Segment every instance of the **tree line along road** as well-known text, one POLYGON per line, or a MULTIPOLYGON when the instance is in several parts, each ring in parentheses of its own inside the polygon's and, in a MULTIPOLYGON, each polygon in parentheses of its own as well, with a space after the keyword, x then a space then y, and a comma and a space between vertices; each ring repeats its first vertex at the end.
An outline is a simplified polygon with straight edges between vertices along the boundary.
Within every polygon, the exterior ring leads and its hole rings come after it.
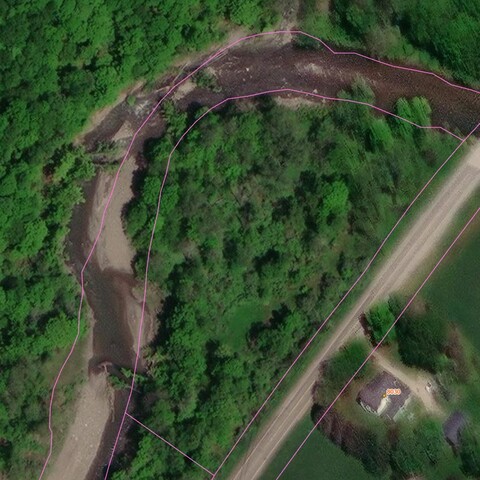
MULTIPOLYGON (((476 143, 453 171, 440 189, 432 198, 395 247, 362 295, 331 334, 328 341, 315 357, 253 441, 249 449, 230 476, 230 480, 255 480, 260 478, 265 469, 275 456, 282 444, 298 423, 308 412, 312 405, 311 391, 318 377, 318 366, 361 330, 359 318, 372 304, 384 298, 406 284, 415 275, 422 269, 423 265, 436 250, 452 225, 461 209, 480 185, 480 144, 476 143)), ((461 155, 468 146, 462 146, 456 155, 461 155)))

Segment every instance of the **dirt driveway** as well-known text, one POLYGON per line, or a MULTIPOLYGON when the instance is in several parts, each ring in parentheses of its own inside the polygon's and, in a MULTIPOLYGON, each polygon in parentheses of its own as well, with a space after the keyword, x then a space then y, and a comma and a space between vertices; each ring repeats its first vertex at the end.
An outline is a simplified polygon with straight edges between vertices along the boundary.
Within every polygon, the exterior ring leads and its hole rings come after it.
POLYGON ((444 412, 438 404, 435 399, 432 392, 427 390, 427 385, 434 385, 435 383, 433 376, 425 372, 413 368, 409 368, 401 364, 393 364, 379 349, 372 358, 373 362, 383 369, 387 370, 389 372, 410 388, 411 392, 421 401, 427 411, 433 414, 441 416, 444 412))
MULTIPOLYGON (((364 292, 344 318, 331 333, 329 339, 323 348, 312 360, 303 374, 291 388, 289 393, 271 415, 271 419, 266 423, 252 442, 248 451, 230 476, 231 480, 258 480, 267 466, 274 458, 280 446, 299 422, 309 411, 312 405, 311 391, 318 377, 318 365, 329 358, 346 342, 363 330, 359 320, 362 314, 373 304, 384 299, 422 272, 425 264, 437 250, 444 236, 455 222, 457 215, 465 203, 480 185, 480 143, 477 142, 453 172, 443 186, 431 199, 428 205, 398 242, 364 292)), ((433 411, 437 408, 423 392, 425 377, 419 377, 412 384, 412 389, 433 411)), ((399 371, 402 377, 411 380, 403 371, 399 371)))

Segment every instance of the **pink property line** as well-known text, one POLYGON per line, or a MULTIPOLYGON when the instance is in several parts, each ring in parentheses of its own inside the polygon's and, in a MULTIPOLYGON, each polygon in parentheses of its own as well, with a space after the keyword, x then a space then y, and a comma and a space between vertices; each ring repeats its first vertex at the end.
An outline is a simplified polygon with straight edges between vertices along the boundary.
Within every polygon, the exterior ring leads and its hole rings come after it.
POLYGON ((462 86, 449 81, 443 78, 434 72, 410 67, 402 66, 390 63, 353 51, 336 51, 330 47, 327 43, 318 37, 299 30, 290 32, 296 34, 303 35, 320 43, 331 53, 335 55, 352 55, 389 67, 422 74, 430 75, 455 88, 459 88, 468 91, 479 94, 480 91, 472 88, 462 86))
POLYGON ((213 473, 209 470, 197 462, 178 448, 161 436, 134 417, 127 412, 126 415, 149 432, 161 440, 166 444, 199 467, 206 472, 213 476, 213 473))
MULTIPOLYGON (((318 328, 302 349, 298 355, 280 379, 238 438, 235 443, 217 469, 213 478, 217 475, 219 471, 233 452, 247 431, 255 420, 286 377, 326 324, 342 304, 370 268, 372 264, 382 249, 385 244, 406 215, 429 185, 457 151, 475 131, 480 126, 480 122, 459 144, 443 163, 437 169, 432 176, 417 194, 402 214, 380 245, 359 276, 318 328)), ((254 452, 256 448, 254 448, 250 455, 254 452)))
MULTIPOLYGON (((184 78, 173 85, 158 102, 133 135, 131 141, 115 175, 111 190, 109 194, 103 211, 99 228, 89 253, 80 273, 81 293, 77 318, 77 331, 70 350, 65 359, 54 381, 49 403, 48 423, 48 427, 50 435, 49 446, 49 450, 40 474, 39 480, 43 477, 52 454, 53 446, 52 412, 55 393, 61 375, 65 367, 73 353, 79 338, 80 332, 81 312, 85 293, 84 288, 84 272, 92 256, 97 244, 104 225, 106 215, 117 184, 120 172, 128 157, 134 142, 136 138, 145 125, 159 108, 162 103, 172 92, 196 73, 229 49, 246 40, 269 35, 283 34, 302 35, 318 41, 328 49, 333 55, 355 55, 384 65, 393 68, 410 71, 422 74, 432 75, 441 81, 455 88, 470 91, 479 94, 480 91, 452 83, 432 72, 390 64, 356 52, 336 52, 324 42, 320 39, 309 34, 298 30, 293 31, 285 30, 279 30, 277 31, 265 32, 249 35, 239 39, 220 49, 208 58, 189 74, 184 78)), ((135 376, 134 372, 132 379, 132 385, 125 413, 129 403, 134 384, 135 376)), ((137 349, 137 355, 135 364, 135 373, 137 365, 139 353, 139 343, 137 349)), ((109 461, 106 477, 113 457, 113 451, 112 456, 109 461)), ((142 326, 141 324, 139 330, 141 333, 142 326)), ((120 428, 120 430, 123 424, 123 419, 120 428)), ((115 445, 116 446, 118 440, 118 436, 115 445)))
MULTIPOLYGON (((168 158, 167 163, 158 198, 157 207, 147 253, 144 288, 141 317, 139 322, 138 341, 136 356, 133 373, 131 387, 122 419, 108 463, 104 478, 107 479, 115 451, 118 443, 132 395, 139 358, 141 333, 143 328, 144 314, 146 302, 146 294, 148 282, 148 274, 151 252, 156 226, 158 219, 163 191, 168 174, 172 156, 175 151, 188 133, 192 130, 197 123, 209 113, 216 108, 231 100, 250 98, 270 93, 277 93, 290 92, 303 93, 320 98, 339 101, 345 101, 348 103, 360 103, 376 109, 379 108, 369 104, 347 99, 339 99, 301 91, 292 89, 275 89, 259 93, 231 97, 223 100, 211 107, 190 125, 188 129, 184 132, 171 151, 168 158)), ((213 478, 215 477, 233 451, 236 446, 265 405, 268 400, 281 383, 286 376, 331 316, 333 311, 307 344, 281 379, 267 399, 243 432, 240 437, 215 472, 213 478)), ((466 137, 459 144, 447 160, 451 157, 473 132, 477 127, 466 137)), ((418 194, 399 220, 401 220, 419 196, 418 194)), ((436 175, 440 169, 438 169, 427 183, 422 191, 424 190, 436 175)), ((443 128, 441 127, 424 127, 414 124, 416 126, 422 128, 443 128)), ((412 124, 413 123, 402 117, 397 117, 412 124)), ((389 234, 390 235, 399 223, 398 221, 389 234)), ((345 295, 336 308, 337 308, 346 297, 345 295)), ((389 236, 387 236, 381 246, 385 243, 389 236)), ((359 277, 353 287, 357 284, 361 277, 359 277)), ((385 113, 395 115, 390 112, 384 111, 385 113)), ((369 263, 369 267, 374 258, 369 263)))
POLYGON ((450 245, 424 280, 420 286, 415 292, 406 305, 379 342, 365 359, 353 375, 344 386, 310 431, 276 478, 276 480, 280 478, 312 434, 326 415, 334 405, 339 398, 348 387, 355 377, 373 355, 408 308, 444 259, 480 211, 480 206, 471 217, 450 245))
MULTIPOLYGON (((170 152, 167 161, 164 175, 159 193, 156 211, 147 252, 142 309, 139 325, 138 338, 138 343, 132 379, 131 387, 122 419, 109 460, 104 478, 106 480, 113 460, 113 456, 117 446, 133 391, 136 371, 139 359, 141 333, 143 327, 144 315, 148 282, 148 273, 154 236, 159 215, 163 191, 168 175, 173 154, 186 136, 203 118, 215 109, 231 100, 235 100, 246 99, 268 94, 290 92, 301 93, 323 99, 365 105, 396 117, 420 128, 431 129, 442 128, 444 127, 436 127, 420 126, 392 113, 370 104, 347 99, 330 97, 294 89, 284 88, 282 89, 274 89, 250 94, 235 96, 224 99, 208 109, 187 128, 176 143, 170 152)), ((297 362, 307 348, 326 323, 333 313, 332 312, 323 323, 298 356, 277 384, 272 392, 244 431, 215 472, 213 478, 215 477, 233 451, 244 434, 263 408, 268 400, 281 383, 291 369, 297 362)), ((458 149, 469 137, 473 131, 468 136, 461 140, 461 141, 449 158, 455 153, 458 149)), ((428 185, 435 176, 439 170, 438 169, 427 183, 424 188, 428 185)), ((359 281, 361 277, 359 277, 353 286, 359 281)), ((407 213, 408 209, 404 213, 401 218, 407 213)), ((368 266, 369 266, 375 257, 373 257, 368 266)), ((388 235, 382 244, 388 239, 388 235)), ((412 202, 409 207, 410 208, 414 202, 412 202)), ((344 296, 341 301, 347 297, 344 296)), ((398 221, 394 228, 398 225, 398 221)), ((389 235, 393 232, 393 228, 389 235)), ((447 162, 445 161, 442 166, 447 162)), ((367 271, 365 270, 362 275, 367 271)), ((341 304, 339 303, 336 308, 341 304)))

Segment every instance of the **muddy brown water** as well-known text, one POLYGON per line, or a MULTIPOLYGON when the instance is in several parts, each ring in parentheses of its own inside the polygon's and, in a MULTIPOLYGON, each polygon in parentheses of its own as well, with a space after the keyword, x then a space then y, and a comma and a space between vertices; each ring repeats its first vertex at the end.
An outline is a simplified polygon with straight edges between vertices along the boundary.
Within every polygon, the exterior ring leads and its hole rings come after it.
POLYGON ((456 129, 466 134, 480 121, 480 95, 452 87, 433 76, 391 68, 359 57, 331 54, 324 50, 308 50, 296 48, 289 44, 277 49, 273 47, 234 50, 211 65, 216 71, 219 85, 230 94, 245 94, 275 88, 290 87, 310 91, 316 90, 320 94, 337 97, 339 90, 348 88, 359 75, 367 80, 376 96, 375 105, 391 110, 399 97, 423 96, 428 99, 432 108, 432 119, 433 123, 456 129))
MULTIPOLYGON (((181 109, 187 109, 193 104, 208 106, 234 94, 241 95, 275 88, 290 87, 336 97, 340 89, 346 89, 359 74, 369 81, 376 95, 376 104, 381 107, 391 109, 399 97, 425 96, 431 102, 433 122, 467 134, 480 119, 480 95, 453 88, 433 77, 410 72, 400 71, 356 57, 335 56, 326 52, 297 49, 288 44, 277 49, 269 44, 263 50, 257 47, 236 49, 212 63, 221 91, 216 93, 202 89, 194 89, 176 102, 181 109)), ((123 294, 126 288, 132 289, 135 281, 131 276, 111 269, 101 270, 93 257, 85 273, 86 296, 96 319, 94 334, 94 357, 91 362, 92 367, 104 361, 121 366, 131 366, 134 356, 131 334, 123 310, 123 294)), ((140 102, 144 107, 139 111, 123 102, 113 109, 95 130, 86 136, 85 143, 92 150, 97 142, 110 140, 126 121, 135 129, 157 101, 163 88, 141 95, 140 102)), ((78 276, 86 258, 85 245, 89 245, 88 238, 88 222, 93 208, 92 204, 96 183, 96 178, 85 186, 86 202, 75 208, 67 248, 75 270, 78 276)), ((134 153, 140 156, 144 139, 161 136, 164 126, 161 114, 156 114, 145 127, 134 146, 134 153)))
MULTIPOLYGON (((216 92, 195 88, 177 101, 178 106, 184 110, 193 105, 210 106, 229 96, 240 95, 271 89, 288 87, 310 91, 330 96, 336 96, 340 90, 347 88, 359 74, 368 81, 376 95, 376 106, 391 110, 399 97, 425 96, 431 104, 433 123, 467 134, 480 120, 480 95, 453 88, 431 76, 397 70, 355 57, 333 55, 321 50, 304 50, 295 48, 289 44, 278 47, 269 42, 256 42, 241 48, 237 48, 212 63, 220 91, 216 92)), ((134 360, 133 340, 125 310, 125 292, 131 289, 135 282, 133 276, 110 269, 101 270, 93 257, 85 272, 85 294, 95 317, 93 355, 89 366, 92 373, 103 361, 119 367, 132 367, 134 360)), ((135 130, 166 90, 166 85, 173 80, 174 76, 163 79, 156 89, 137 95, 137 105, 132 107, 124 102, 113 108, 99 126, 85 136, 84 142, 88 150, 94 150, 96 144, 110 140, 127 121, 135 130)), ((96 178, 85 185, 86 202, 75 208, 67 241, 67 250, 78 278, 87 254, 88 242, 88 223, 92 213, 96 183, 96 178)), ((101 467, 107 459, 117 431, 126 400, 125 392, 116 394, 112 421, 106 427, 102 444, 88 478, 100 478, 101 467)), ((139 135, 132 151, 141 163, 141 151, 146 138, 161 136, 164 126, 161 114, 156 114, 139 135)), ((198 63, 186 69, 184 75, 195 68, 198 63)))
MULTIPOLYGON (((89 362, 89 373, 94 374, 106 364, 112 373, 117 373, 121 367, 132 368, 135 361, 134 340, 126 313, 127 309, 125 303, 130 296, 131 289, 135 286, 136 282, 132 275, 110 269, 101 270, 94 255, 90 260, 86 269, 84 278, 85 298, 94 315, 93 336, 93 355, 89 362)), ((89 222, 92 215, 93 203, 98 180, 98 176, 85 184, 84 188, 85 202, 75 207, 72 218, 70 232, 67 238, 66 248, 72 266, 80 283, 80 273, 85 262, 91 246, 88 233, 89 222)), ((128 391, 115 391, 111 418, 104 431, 100 447, 86 480, 95 480, 103 478, 103 467, 113 445, 127 401, 128 391)), ((123 435, 118 446, 121 450, 124 441, 123 435)), ((140 364, 140 372, 144 366, 140 364)))
MULTIPOLYGON (((110 363, 119 367, 131 368, 135 357, 133 347, 133 338, 125 312, 125 290, 133 288, 136 280, 130 275, 107 268, 102 271, 95 257, 92 256, 85 271, 84 280, 86 299, 93 312, 95 322, 93 328, 93 355, 89 365, 89 371, 94 370, 100 363, 110 363)), ((88 227, 93 207, 93 203, 97 182, 97 176, 84 186, 85 203, 76 206, 73 213, 70 232, 67 239, 67 250, 70 260, 79 281, 80 273, 87 258, 91 245, 88 236, 88 227)))
MULTIPOLYGON (((359 57, 331 54, 323 50, 307 50, 294 47, 290 44, 276 47, 267 41, 265 45, 258 41, 241 48, 234 48, 208 65, 214 70, 220 93, 198 88, 186 94, 177 104, 185 109, 192 105, 210 106, 225 98, 235 95, 243 95, 265 90, 289 87, 334 97, 343 89, 347 89, 358 76, 365 78, 376 95, 375 105, 391 111, 398 97, 423 96, 428 99, 432 108, 432 122, 467 135, 480 120, 480 95, 452 87, 433 76, 391 68, 359 57)), ((91 148, 99 142, 113 137, 126 121, 137 128, 177 75, 162 79, 154 90, 136 96, 144 107, 139 111, 124 102, 113 109, 100 126, 85 137, 85 143, 91 148)), ((133 151, 139 152, 144 139, 158 136, 163 127, 160 114, 155 114, 139 135, 133 151)), ((185 69, 183 77, 201 63, 202 59, 185 69)))

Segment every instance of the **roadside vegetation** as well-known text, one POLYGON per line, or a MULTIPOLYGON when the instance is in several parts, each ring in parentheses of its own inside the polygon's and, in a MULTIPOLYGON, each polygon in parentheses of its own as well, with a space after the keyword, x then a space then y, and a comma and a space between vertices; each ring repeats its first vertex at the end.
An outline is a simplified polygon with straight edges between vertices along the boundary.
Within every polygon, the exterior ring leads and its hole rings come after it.
MULTIPOLYGON (((479 353, 472 345, 469 338, 462 333, 462 325, 453 320, 440 308, 424 300, 418 300, 413 304, 413 310, 407 311, 395 327, 399 357, 405 365, 424 370, 432 373, 438 386, 436 394, 440 402, 444 404, 446 411, 461 410, 474 424, 480 425, 480 415, 478 411, 478 398, 480 398, 480 365, 477 358, 479 353)), ((430 289, 434 286, 436 277, 433 277, 430 289)), ((450 301, 455 301, 453 296, 450 301)), ((404 303, 404 298, 399 304, 404 303)))
MULTIPOLYGON (((446 479, 453 474, 458 478, 466 478, 462 473, 463 465, 443 437, 442 423, 445 419, 425 411, 423 407, 414 403, 407 407, 407 411, 393 422, 364 411, 357 401, 358 392, 378 371, 362 370, 349 386, 335 406, 325 415, 318 428, 328 439, 345 453, 359 460, 366 472, 378 478, 409 478, 413 475, 422 475, 426 478, 435 478, 446 479)), ((328 373, 333 367, 356 344, 350 344, 324 365, 315 391, 314 400, 315 404, 311 412, 313 422, 317 422, 343 385, 351 378, 351 373, 338 380, 341 384, 339 388, 328 373)), ((360 360, 352 357, 351 372, 355 371, 367 355, 368 349, 364 347, 367 351, 360 360)))
MULTIPOLYGON (((425 479, 476 478, 480 473, 480 435, 478 407, 480 371, 476 352, 460 333, 457 326, 438 309, 417 300, 400 320, 387 340, 398 352, 398 359, 408 366, 428 371, 435 375, 434 393, 436 400, 446 414, 429 414, 421 406, 412 407, 395 422, 380 419, 369 413, 365 413, 357 403, 357 393, 367 380, 361 381, 364 376, 371 377, 367 369, 362 370, 345 392, 341 399, 327 414, 318 427, 331 441, 345 452, 361 461, 366 471, 384 478, 409 478, 413 475, 422 475, 425 479), (442 431, 442 424, 453 411, 459 411, 467 418, 467 425, 460 433, 460 440, 457 449, 447 444, 442 431)), ((366 356, 366 352, 357 358, 351 353, 358 350, 358 341, 347 346, 323 366, 314 397, 315 405, 312 411, 312 418, 315 423, 366 356)), ((376 345, 399 313, 406 300, 399 297, 373 306, 365 318, 372 344, 376 345)))
POLYGON ((453 367, 443 369, 439 379, 443 387, 442 392, 447 402, 454 408, 466 413, 471 421, 471 425, 464 431, 459 455, 464 471, 474 477, 480 477, 480 412, 478 407, 480 396, 480 364, 478 360, 480 351, 480 332, 478 320, 478 311, 480 298, 477 279, 479 266, 478 251, 480 239, 480 232, 477 220, 451 253, 445 264, 441 266, 426 286, 423 297, 435 317, 443 316, 449 323, 446 356, 453 361, 453 367))
MULTIPOLYGON (((434 374, 433 390, 436 401, 444 412, 442 416, 428 417, 423 407, 408 407, 409 412, 394 425, 363 411, 356 401, 358 390, 369 380, 371 373, 363 371, 363 378, 357 377, 318 428, 334 445, 363 463, 365 472, 372 472, 370 459, 362 453, 361 445, 369 440, 369 435, 384 435, 383 449, 387 449, 387 463, 382 457, 373 464, 377 468, 383 467, 383 475, 389 478, 406 478, 416 474, 428 479, 445 479, 478 478, 480 474, 480 417, 478 409, 480 394, 480 366, 478 360, 480 337, 478 327, 478 253, 480 234, 478 222, 475 221, 422 291, 422 298, 415 301, 382 344, 389 346, 383 351, 395 361, 434 374), (443 438, 441 425, 453 411, 462 412, 468 424, 460 433, 460 442, 456 449, 450 447, 443 438), (352 436, 356 439, 353 449, 351 439, 353 430, 364 434, 352 436), (392 433, 386 435, 388 427, 392 433)), ((372 345, 377 345, 399 313, 407 300, 402 296, 396 296, 372 306, 363 319, 372 345)), ((352 349, 352 344, 324 366, 315 396, 316 405, 312 412, 313 420, 321 413, 323 405, 328 405, 339 391, 338 383, 349 378, 331 380, 329 373, 338 362, 348 357, 345 352, 352 349)), ((276 462, 284 464, 294 451, 279 452, 276 462)), ((309 467, 301 466, 300 461, 292 463, 292 472, 309 467)), ((316 457, 302 461, 314 463, 316 457)))
MULTIPOLYGON (((300 12, 300 25, 302 30, 331 42, 335 45, 352 47, 381 58, 403 61, 413 65, 422 64, 436 70, 442 71, 467 84, 480 85, 480 39, 477 33, 480 29, 480 2, 476 0, 446 0, 424 1, 398 0, 303 0, 300 12)), ((302 45, 314 45, 310 40, 300 39, 302 45)))
MULTIPOLYGON (((215 466, 233 442, 236 432, 247 420, 300 347, 350 283, 423 181, 429 176, 439 161, 447 156, 456 142, 442 134, 415 129, 394 119, 385 119, 365 107, 339 105, 291 110, 277 106, 272 99, 231 106, 204 118, 175 153, 162 201, 150 268, 150 279, 161 284, 165 298, 158 337, 148 356, 149 380, 143 386, 145 405, 139 404, 137 416, 204 465, 215 466)), ((200 113, 176 114, 169 106, 164 114, 171 117, 170 129, 164 138, 150 141, 147 147, 148 166, 138 186, 138 196, 127 211, 127 228, 138 251, 137 274, 142 275, 155 206, 168 152, 184 128, 200 113)), ((115 478, 195 478, 202 475, 140 430, 135 432, 131 445, 132 457, 124 457, 115 478)), ((395 111, 424 125, 429 123, 429 105, 424 99, 399 100, 395 111)), ((360 80, 345 95, 374 103, 372 91, 360 80)))
MULTIPOLYGON (((94 165, 82 149, 70 145, 93 111, 115 100, 120 90, 140 78, 149 80, 165 70, 176 56, 197 50, 223 38, 236 24, 258 30, 273 22, 275 15, 263 0, 235 1, 172 1, 160 4, 156 2, 102 1, 83 3, 68 1, 6 2, 1 7, 1 50, 0 134, 2 149, 0 165, 0 265, 0 476, 5 473, 10 478, 27 478, 38 471, 48 446, 45 424, 53 378, 76 332, 76 311, 78 307, 78 286, 65 267, 64 240, 74 204, 82 201, 81 182, 94 175, 94 165)), ((66 385, 58 393, 59 403, 72 396, 66 385)))
MULTIPOLYGON (((360 461, 356 458, 343 452, 340 447, 331 442, 320 430, 315 430, 281 478, 286 480, 317 479, 321 471, 321 480, 380 480, 380 476, 367 473, 360 461)), ((298 425, 287 438, 277 454, 263 475, 262 480, 274 480, 285 464, 312 428, 312 422, 309 414, 300 421, 298 425)))
MULTIPOLYGON (((407 311, 404 315, 405 320, 400 320, 381 345, 387 345, 395 339, 402 362, 406 365, 421 368, 432 373, 437 373, 445 367, 446 361, 445 351, 447 344, 447 323, 445 317, 435 313, 429 309, 421 315, 411 315, 407 311)), ((381 340, 395 320, 402 308, 399 298, 395 297, 388 301, 373 306, 366 315, 366 324, 373 344, 377 345, 381 340)))
MULTIPOLYGON (((361 461, 366 471, 373 475, 383 476, 386 472, 389 458, 389 453, 386 446, 387 432, 385 428, 366 428, 343 417, 335 407, 326 412, 326 409, 362 363, 369 353, 369 346, 365 340, 355 340, 345 346, 332 358, 322 365, 319 380, 315 386, 314 401, 314 406, 312 410, 312 419, 316 424, 323 415, 325 416, 318 426, 334 444, 341 447, 343 451, 361 461)), ((344 395, 348 395, 349 391, 355 390, 358 381, 371 376, 371 367, 368 363, 355 377, 355 381, 345 390, 344 395)))

